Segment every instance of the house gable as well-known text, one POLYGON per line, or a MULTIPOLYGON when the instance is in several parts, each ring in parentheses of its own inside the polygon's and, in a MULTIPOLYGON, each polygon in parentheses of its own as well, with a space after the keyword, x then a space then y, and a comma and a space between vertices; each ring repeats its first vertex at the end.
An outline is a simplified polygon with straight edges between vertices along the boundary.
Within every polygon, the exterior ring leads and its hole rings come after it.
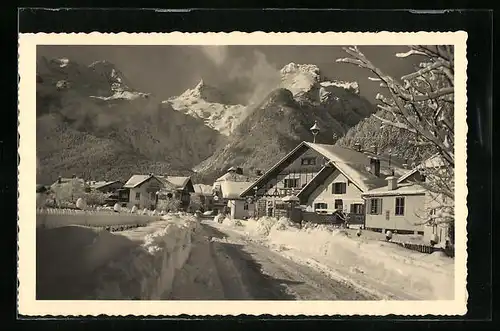
POLYGON ((324 172, 322 180, 318 180, 317 184, 311 185, 310 194, 301 196, 301 204, 304 204, 310 207, 313 207, 315 203, 326 203, 329 210, 335 210, 335 200, 341 200, 342 204, 342 208, 346 211, 350 211, 350 204, 363 204, 363 200, 361 197, 362 191, 338 169, 331 166, 329 170, 324 172), (337 183, 345 184, 345 191, 342 193, 335 193, 333 187, 337 183))
POLYGON ((316 151, 310 148, 304 143, 300 143, 295 149, 257 180, 257 181, 240 195, 243 197, 255 194, 254 187, 259 187, 257 194, 261 196, 266 195, 285 194, 284 191, 292 191, 296 193, 302 188, 306 186, 323 167, 328 160, 322 155, 316 151))

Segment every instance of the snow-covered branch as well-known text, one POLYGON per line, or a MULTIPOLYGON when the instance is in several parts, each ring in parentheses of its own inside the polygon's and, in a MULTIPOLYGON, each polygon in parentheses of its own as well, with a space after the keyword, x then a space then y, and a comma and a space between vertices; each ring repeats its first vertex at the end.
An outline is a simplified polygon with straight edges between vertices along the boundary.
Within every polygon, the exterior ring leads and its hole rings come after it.
MULTIPOLYGON (((352 64, 368 70, 371 74, 367 77, 371 81, 379 81, 380 85, 387 88, 387 95, 377 94, 378 108, 389 116, 371 115, 384 125, 408 132, 415 135, 415 139, 411 143, 419 148, 429 148, 437 152, 443 163, 436 171, 425 171, 428 179, 421 185, 440 197, 446 197, 454 201, 454 115, 454 50, 452 46, 434 46, 414 45, 407 52, 395 54, 399 58, 405 58, 411 56, 417 56, 423 58, 418 69, 401 77, 402 83, 385 73, 366 58, 364 54, 356 47, 345 47, 344 50, 350 57, 337 60, 337 62, 352 64)), ((440 220, 451 220, 455 217, 452 212, 440 216, 440 220)), ((433 216, 429 220, 437 218, 433 216)))

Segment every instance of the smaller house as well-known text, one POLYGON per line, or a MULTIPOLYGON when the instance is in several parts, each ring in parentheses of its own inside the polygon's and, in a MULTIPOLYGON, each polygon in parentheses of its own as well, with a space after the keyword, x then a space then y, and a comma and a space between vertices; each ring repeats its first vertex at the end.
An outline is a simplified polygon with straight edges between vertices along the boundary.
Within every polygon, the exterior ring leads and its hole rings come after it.
POLYGON ((251 186, 254 182, 252 177, 243 174, 243 170, 240 168, 230 167, 227 173, 217 179, 214 183, 212 188, 214 199, 214 204, 215 208, 223 210, 223 213, 227 213, 231 218, 238 219, 253 217, 255 209, 254 206, 254 201, 248 197, 241 197, 240 195, 251 186))
POLYGON ((255 208, 254 203, 251 198, 249 199, 240 197, 240 194, 250 186, 252 182, 224 181, 220 183, 219 190, 217 197, 222 200, 226 204, 228 212, 228 216, 232 219, 246 219, 255 216, 255 208))
POLYGON ((423 235, 424 233, 426 190, 416 183, 408 182, 398 183, 397 177, 391 176, 386 178, 387 182, 386 186, 367 191, 361 195, 366 201, 365 229, 385 232, 388 230, 403 234, 413 233, 423 235))
MULTIPOLYGON (((424 225, 424 240, 427 242, 433 242, 438 245, 445 246, 447 240, 454 244, 454 225, 446 220, 441 215, 446 214, 448 209, 452 209, 454 204, 451 198, 441 194, 427 191, 425 201, 426 215, 426 219, 433 219, 435 220, 424 225)), ((448 175, 445 161, 439 154, 435 154, 427 159, 418 166, 405 174, 398 180, 398 183, 404 182, 421 183, 429 183, 433 178, 442 176, 446 179, 448 175)))
POLYGON ((203 184, 194 184, 194 191, 195 191, 192 195, 192 201, 197 199, 200 203, 203 209, 203 211, 208 211, 213 209, 214 203, 212 190, 212 186, 203 184))
POLYGON ((194 187, 192 181, 190 177, 176 176, 156 176, 164 182, 165 182, 165 186, 162 190, 162 196, 164 195, 168 197, 168 198, 172 198, 180 201, 180 208, 186 211, 189 206, 191 199, 191 194, 195 192, 194 187))
POLYGON ((86 184, 85 180, 74 175, 73 177, 69 178, 60 177, 50 186, 50 190, 53 194, 55 202, 68 201, 75 201, 76 197, 84 193, 88 187, 86 184))
POLYGON ((168 185, 171 190, 175 189, 172 184, 168 184, 163 180, 152 174, 148 175, 133 175, 123 186, 121 197, 126 197, 128 209, 134 206, 138 208, 147 208, 152 210, 156 208, 158 201, 158 193, 168 185))

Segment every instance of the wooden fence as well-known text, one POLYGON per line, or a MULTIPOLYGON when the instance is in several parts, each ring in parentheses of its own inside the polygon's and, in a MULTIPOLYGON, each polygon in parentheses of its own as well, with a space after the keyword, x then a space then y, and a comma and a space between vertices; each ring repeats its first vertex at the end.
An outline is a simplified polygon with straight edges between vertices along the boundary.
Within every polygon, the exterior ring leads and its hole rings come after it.
POLYGON ((157 215, 143 215, 138 213, 124 212, 116 213, 112 211, 100 210, 102 211, 87 211, 63 209, 39 209, 36 214, 36 223, 37 227, 53 228, 71 225, 79 225, 97 227, 128 227, 138 225, 142 225, 161 220, 161 216, 157 215))
POLYGON ((452 248, 446 249, 444 249, 440 247, 436 247, 429 245, 402 242, 396 241, 391 241, 393 240, 389 241, 389 242, 400 246, 404 248, 423 253, 431 254, 437 251, 443 251, 447 256, 454 257, 454 251, 452 248))

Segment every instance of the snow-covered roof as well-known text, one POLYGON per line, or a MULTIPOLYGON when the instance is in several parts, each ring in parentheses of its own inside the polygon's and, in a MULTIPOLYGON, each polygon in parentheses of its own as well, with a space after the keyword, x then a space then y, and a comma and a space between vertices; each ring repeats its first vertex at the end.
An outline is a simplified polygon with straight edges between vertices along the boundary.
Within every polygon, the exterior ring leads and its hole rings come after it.
POLYGON ((59 184, 59 179, 54 182, 50 187, 55 186, 72 182, 72 181, 76 181, 81 184, 83 184, 85 183, 84 179, 80 178, 76 177, 78 178, 60 178, 60 182, 59 184))
MULTIPOLYGON (((350 180, 356 184, 363 191, 367 191, 386 184, 384 176, 378 177, 371 173, 369 169, 370 163, 369 155, 354 150, 333 145, 311 143, 305 142, 306 145, 325 157, 350 180)), ((376 157, 380 160, 380 173, 387 176, 392 168, 398 177, 406 171, 394 164, 394 161, 391 162, 391 166, 389 168, 388 160, 384 157, 380 155, 376 157)))
POLYGON ((241 181, 237 182, 231 181, 222 181, 224 182, 220 182, 220 189, 222 194, 222 198, 227 199, 240 199, 240 194, 253 184, 253 182, 245 182, 241 181))
POLYGON ((195 184, 193 185, 194 187, 195 193, 198 194, 207 196, 212 195, 212 187, 211 185, 199 184, 195 184))
POLYGON ((371 190, 366 192, 361 195, 363 196, 384 196, 407 195, 416 195, 425 194, 426 192, 425 188, 417 184, 413 183, 406 183, 404 184, 398 184, 397 188, 393 190, 389 190, 387 186, 382 187, 371 190))
POLYGON ((376 156, 380 161, 380 178, 370 172, 370 157, 375 156, 369 152, 359 152, 354 150, 333 145, 311 143, 307 142, 302 142, 288 154, 272 167, 263 175, 250 187, 241 194, 244 195, 251 193, 254 185, 259 185, 274 174, 280 167, 280 165, 291 158, 296 158, 303 154, 301 150, 309 148, 315 151, 323 156, 352 182, 363 192, 382 186, 386 185, 385 177, 389 175, 393 170, 395 176, 400 176, 406 171, 398 162, 392 158, 389 167, 389 157, 382 155, 376 156))
POLYGON ((434 155, 425 160, 420 164, 416 167, 410 170, 405 173, 398 179, 398 183, 402 182, 414 174, 418 171, 422 169, 427 169, 443 167, 446 164, 441 155, 437 154, 434 154, 434 155))
POLYGON ((157 176, 153 175, 134 175, 124 184, 123 188, 134 188, 139 186, 151 178, 154 178, 164 185, 168 185, 166 183, 157 176))
POLYGON ((96 189, 104 187, 115 183, 120 182, 121 181, 116 180, 114 181, 98 181, 92 182, 90 183, 90 187, 96 189))
POLYGON ((178 188, 183 189, 189 182, 191 178, 190 177, 176 176, 165 176, 163 177, 178 188))
POLYGON ((216 180, 215 182, 227 181, 244 182, 250 182, 252 178, 251 177, 247 175, 243 175, 232 172, 229 172, 225 174, 217 179, 216 180))

